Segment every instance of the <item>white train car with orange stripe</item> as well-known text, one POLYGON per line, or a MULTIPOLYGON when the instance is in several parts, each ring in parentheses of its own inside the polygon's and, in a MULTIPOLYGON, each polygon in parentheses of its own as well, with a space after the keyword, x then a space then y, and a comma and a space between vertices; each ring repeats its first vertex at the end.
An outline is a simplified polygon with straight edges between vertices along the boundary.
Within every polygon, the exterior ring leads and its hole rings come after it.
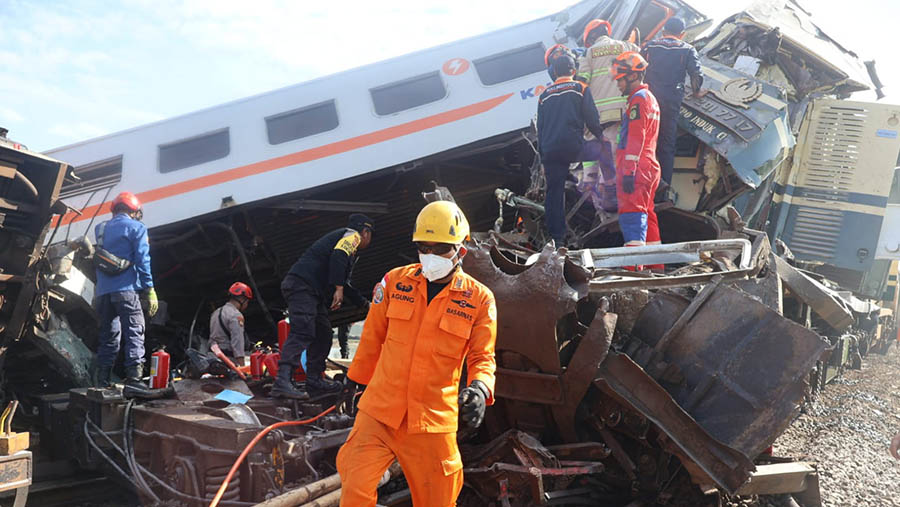
POLYGON ((136 193, 145 205, 145 221, 150 228, 211 214, 225 205, 243 204, 310 189, 423 158, 498 135, 528 128, 536 107, 535 99, 549 80, 542 61, 545 49, 558 42, 576 46, 585 22, 597 16, 611 20, 615 35, 622 36, 636 26, 650 36, 675 13, 697 19, 700 15, 680 2, 667 0, 589 0, 542 19, 177 117, 48 151, 48 155, 74 165, 80 181, 69 181, 62 191, 68 205, 83 211, 81 216, 71 213, 62 218, 68 236, 84 235, 91 216, 103 220, 112 197, 124 189, 136 193))

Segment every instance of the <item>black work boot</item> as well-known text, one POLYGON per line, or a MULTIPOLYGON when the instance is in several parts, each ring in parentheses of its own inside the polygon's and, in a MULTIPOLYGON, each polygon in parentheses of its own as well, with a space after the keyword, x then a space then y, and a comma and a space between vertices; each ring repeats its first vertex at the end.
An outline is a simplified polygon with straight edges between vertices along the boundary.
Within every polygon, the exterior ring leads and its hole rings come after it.
POLYGON ((306 381, 306 387, 311 396, 316 396, 340 392, 343 388, 341 383, 329 379, 319 374, 315 375, 308 375, 306 381))
POLYGON ((284 367, 280 367, 275 381, 269 394, 273 397, 282 398, 287 398, 299 400, 308 400, 309 396, 306 392, 296 389, 293 385, 291 377, 293 372, 290 368, 284 367))
POLYGON ((133 398, 147 398, 151 396, 151 390, 142 380, 142 365, 137 365, 126 368, 126 377, 123 390, 123 395, 126 399, 133 398))
POLYGON ((111 387, 111 366, 97 366, 95 370, 95 376, 94 383, 95 387, 102 388, 107 388, 111 387))

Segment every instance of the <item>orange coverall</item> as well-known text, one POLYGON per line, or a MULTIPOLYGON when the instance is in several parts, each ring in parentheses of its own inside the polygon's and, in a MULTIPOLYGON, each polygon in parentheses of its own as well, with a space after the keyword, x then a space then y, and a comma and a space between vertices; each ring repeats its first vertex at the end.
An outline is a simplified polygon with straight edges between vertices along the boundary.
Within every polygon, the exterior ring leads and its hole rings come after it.
POLYGON ((486 404, 492 404, 495 379, 496 304, 490 290, 459 269, 450 282, 429 304, 427 300, 427 283, 418 263, 391 270, 376 287, 357 351, 348 373, 350 379, 367 387, 359 402, 359 412, 352 430, 337 456, 337 466, 342 482, 341 506, 375 506, 377 498, 377 483, 396 457, 408 481, 414 505, 425 507, 453 506, 463 485, 462 462, 456 442, 458 411, 458 392, 464 359, 467 366, 468 383, 477 378, 491 391, 486 404))

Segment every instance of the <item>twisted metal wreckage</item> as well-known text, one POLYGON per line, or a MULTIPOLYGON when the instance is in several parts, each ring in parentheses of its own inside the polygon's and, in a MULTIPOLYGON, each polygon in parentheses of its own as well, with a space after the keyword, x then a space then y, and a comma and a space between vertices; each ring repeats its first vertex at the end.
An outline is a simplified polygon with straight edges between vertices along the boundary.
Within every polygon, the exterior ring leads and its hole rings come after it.
MULTIPOLYGON (((794 2, 759 2, 760 7, 731 18, 699 45, 713 98, 686 100, 679 123, 691 153, 677 204, 658 207, 665 244, 638 248, 600 248, 620 244, 615 217, 599 216, 572 190, 568 218, 574 251, 542 247, 540 195, 496 189, 500 215, 493 231, 476 235, 464 268, 492 289, 498 302, 497 399, 478 432, 459 434, 467 481, 458 505, 718 505, 735 495, 783 494, 806 506, 819 505, 815 467, 771 456, 764 452, 795 418, 802 402, 867 350, 888 345, 879 327, 877 307, 833 286, 821 275, 801 268, 784 244, 744 223, 764 225, 780 211, 770 203, 777 167, 789 165, 798 130, 814 94, 826 92, 840 97, 867 86, 866 71, 838 45, 772 20, 794 2), (665 263, 665 274, 627 271, 625 265, 665 263), (753 72, 737 72, 738 61, 757 67, 753 72)), ((69 166, 0 141, 0 157, 19 169, 4 172, 3 201, 0 325, 4 326, 3 384, 23 394, 34 385, 24 359, 40 358, 53 367, 39 382, 77 387, 66 393, 20 397, 33 404, 42 454, 64 461, 74 455, 82 469, 101 470, 137 491, 144 503, 172 502, 203 507, 220 491, 222 506, 338 505, 341 484, 334 472, 334 456, 353 425, 352 411, 327 411, 337 400, 328 397, 303 403, 279 401, 268 396, 269 377, 244 380, 227 376, 177 379, 167 398, 133 404, 115 390, 90 389, 92 286, 69 245, 46 240, 50 216, 67 211, 58 196, 69 166), (215 397, 225 390, 253 396, 245 403, 230 404, 215 397), (280 425, 258 439, 267 425, 280 425), (257 440, 242 462, 238 456, 257 440)), ((398 466, 387 472, 379 491, 381 505, 408 505, 410 499, 398 466)), ((539 159, 530 174, 534 189, 540 189, 539 159)), ((429 197, 453 199, 444 188, 429 197)), ((248 258, 234 239, 249 275, 248 258)), ((482 225, 494 217, 479 213, 482 225)))

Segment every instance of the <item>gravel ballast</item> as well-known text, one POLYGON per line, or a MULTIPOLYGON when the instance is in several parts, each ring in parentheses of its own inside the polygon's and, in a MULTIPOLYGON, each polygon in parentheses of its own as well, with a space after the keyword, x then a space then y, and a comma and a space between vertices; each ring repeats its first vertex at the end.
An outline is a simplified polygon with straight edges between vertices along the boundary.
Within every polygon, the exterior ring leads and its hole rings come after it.
POLYGON ((900 506, 900 462, 891 457, 888 450, 891 439, 900 429, 900 348, 895 345, 886 356, 871 354, 864 359, 862 369, 845 371, 842 376, 827 386, 774 444, 774 454, 814 462, 818 466, 823 503, 827 507, 862 506, 900 506))

